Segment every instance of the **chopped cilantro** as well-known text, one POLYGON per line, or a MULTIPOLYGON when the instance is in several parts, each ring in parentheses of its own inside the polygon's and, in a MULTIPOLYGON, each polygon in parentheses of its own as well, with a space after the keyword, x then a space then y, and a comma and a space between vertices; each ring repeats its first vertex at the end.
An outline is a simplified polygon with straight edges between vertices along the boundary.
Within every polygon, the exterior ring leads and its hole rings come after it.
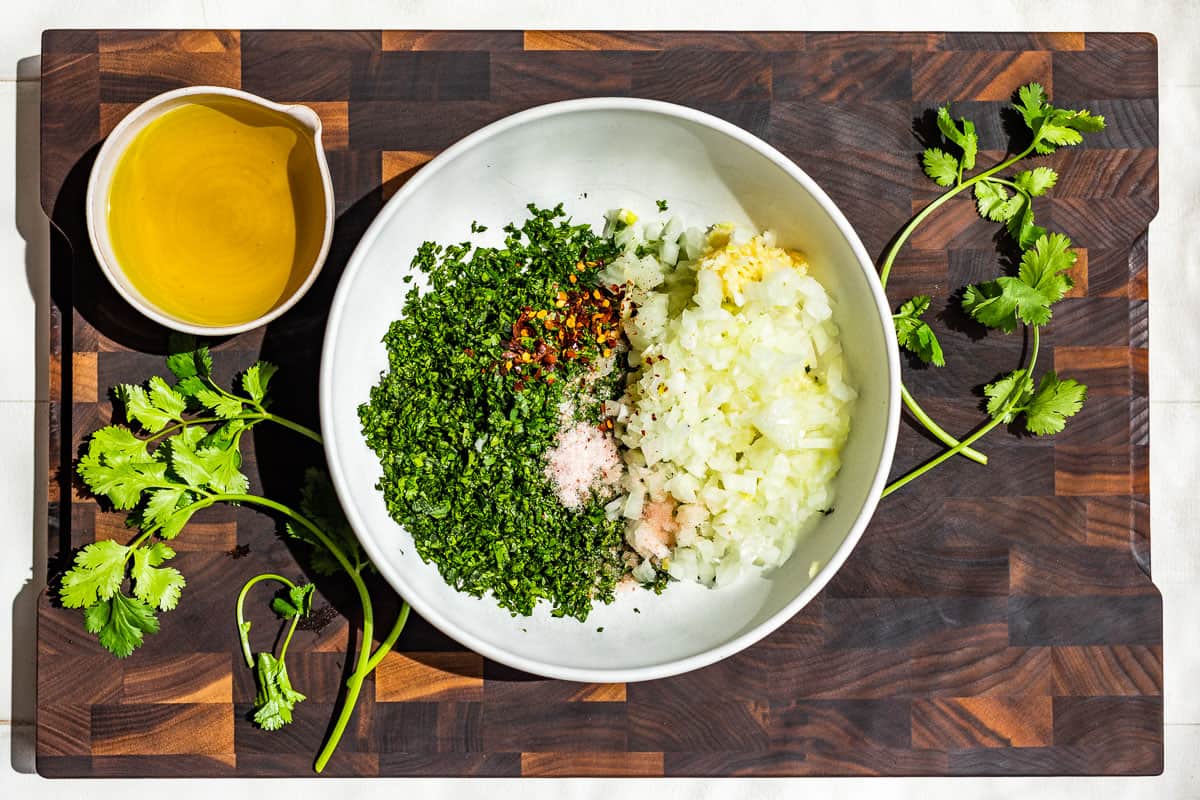
POLYGON ((594 271, 578 272, 577 263, 604 261, 617 255, 617 246, 585 225, 572 224, 561 207, 543 210, 532 206, 525 222, 506 226, 504 246, 491 248, 426 243, 421 246, 412 266, 428 275, 429 290, 408 293, 403 317, 392 324, 385 338, 390 366, 359 411, 366 441, 379 457, 384 472, 380 484, 390 515, 412 534, 419 556, 437 567, 450 586, 477 596, 490 591, 505 609, 527 615, 540 600, 548 601, 555 615, 586 618, 595 600, 610 601, 622 572, 623 524, 606 518, 599 500, 573 513, 561 507, 544 473, 544 457, 558 431, 558 404, 583 365, 560 360, 555 382, 525 381, 496 369, 513 323, 525 308, 544 308, 573 274, 581 285, 594 280, 594 271))

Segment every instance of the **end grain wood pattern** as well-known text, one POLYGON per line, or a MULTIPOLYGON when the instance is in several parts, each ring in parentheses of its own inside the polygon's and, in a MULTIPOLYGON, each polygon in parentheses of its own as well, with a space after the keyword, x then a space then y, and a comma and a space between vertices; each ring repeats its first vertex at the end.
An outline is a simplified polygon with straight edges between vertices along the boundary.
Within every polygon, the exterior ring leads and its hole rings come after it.
MULTIPOLYGON (((1146 774, 1162 770, 1162 610, 1149 573, 1146 228, 1157 207, 1157 43, 1147 35, 1060 33, 704 33, 537 31, 50 31, 42 41, 42 199, 57 231, 52 250, 52 366, 49 576, 58 574, 74 549, 98 537, 125 537, 120 516, 101 508, 71 480, 71 463, 85 437, 113 416, 109 386, 161 371, 166 334, 128 308, 99 276, 83 226, 83 191, 97 144, 134 103, 188 83, 222 84, 313 107, 323 119, 339 214, 332 254, 319 282, 301 304, 267 329, 215 343, 216 370, 226 379, 259 355, 282 364, 280 410, 313 423, 322 324, 337 278, 360 235, 388 196, 438 151, 488 122, 539 103, 590 95, 631 95, 684 103, 725 118, 769 141, 822 183, 877 257, 914 211, 938 192, 920 173, 918 131, 932 106, 949 99, 980 126, 984 163, 1002 155, 1007 143, 1002 108, 1018 84, 1039 79, 1059 104, 1085 106, 1109 118, 1109 130, 1048 159, 1063 179, 1041 206, 1041 221, 1071 234, 1080 251, 1076 291, 1058 307, 1046 337, 1054 365, 1091 385, 1090 401, 1064 434, 1048 441, 998 430, 984 441, 992 466, 953 463, 887 500, 849 561, 814 602, 767 640, 719 664, 672 680, 601 687, 542 680, 483 660, 416 618, 367 688, 330 773, 349 775, 825 775, 1146 774)), ((231 618, 235 590, 246 577, 263 570, 302 574, 271 519, 244 508, 205 511, 176 542, 187 596, 140 651, 123 662, 111 658, 83 631, 79 615, 43 598, 39 624, 38 767, 44 775, 306 776, 338 697, 353 606, 338 583, 321 583, 322 624, 297 635, 291 659, 292 680, 309 696, 290 728, 265 734, 247 721, 254 685, 239 661, 231 618)), ((912 389, 950 430, 965 430, 980 417, 971 392, 1019 362, 1022 339, 975 330, 955 309, 956 288, 996 273, 995 226, 979 221, 967 196, 942 208, 903 253, 893 275, 893 301, 927 292, 951 367, 906 371, 912 389)), ((246 466, 257 488, 288 498, 319 452, 280 433, 262 430, 246 466)), ((938 448, 909 426, 899 438, 897 472, 932 455, 938 448)))

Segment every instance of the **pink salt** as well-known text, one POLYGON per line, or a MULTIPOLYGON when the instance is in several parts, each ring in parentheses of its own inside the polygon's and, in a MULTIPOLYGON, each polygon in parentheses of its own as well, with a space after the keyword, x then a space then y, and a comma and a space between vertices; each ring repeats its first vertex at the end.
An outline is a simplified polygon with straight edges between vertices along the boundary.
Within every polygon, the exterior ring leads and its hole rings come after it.
POLYGON ((546 453, 546 473, 554 485, 557 496, 564 507, 575 510, 585 504, 593 487, 613 487, 620 481, 622 467, 622 461, 613 437, 591 424, 580 422, 558 431, 555 446, 546 453))
POLYGON ((640 525, 635 528, 633 547, 646 558, 653 556, 663 558, 669 556, 679 525, 674 516, 675 503, 669 498, 649 501, 644 504, 640 525))

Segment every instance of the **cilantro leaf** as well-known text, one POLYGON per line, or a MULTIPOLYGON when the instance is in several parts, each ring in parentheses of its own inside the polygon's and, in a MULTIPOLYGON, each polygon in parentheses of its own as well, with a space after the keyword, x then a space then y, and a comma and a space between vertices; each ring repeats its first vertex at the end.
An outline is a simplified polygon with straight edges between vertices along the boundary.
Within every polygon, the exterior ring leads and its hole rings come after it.
POLYGON ((131 433, 121 434, 114 429, 103 429, 89 441, 88 452, 78 461, 77 472, 91 491, 110 500, 118 510, 128 510, 137 505, 144 491, 158 487, 166 483, 166 465, 147 453, 144 444, 132 445, 130 438, 136 439, 131 433))
POLYGON ((1001 418, 1005 424, 1011 423, 1020 411, 1020 407, 1026 401, 1033 389, 1033 384, 1025 369, 1018 369, 985 387, 984 392, 988 399, 987 406, 988 414, 994 418, 1001 418))
POLYGON ((174 609, 178 603, 182 589, 186 584, 184 577, 177 569, 159 566, 175 556, 175 551, 162 542, 157 542, 149 546, 138 548, 133 551, 133 567, 131 573, 134 583, 135 596, 149 605, 167 611, 174 609))
POLYGON ((171 336, 170 345, 170 353, 166 360, 168 368, 179 380, 199 376, 195 348, 195 338, 189 335, 176 334, 171 336))
POLYGON ((87 608, 85 612, 85 626, 88 631, 97 635, 102 646, 119 658, 125 658, 143 643, 144 634, 158 633, 159 623, 152 608, 143 601, 118 592, 109 598, 87 608))
POLYGON ((1094 116, 1084 109, 1078 111, 1058 109, 1051 109, 1043 118, 1036 133, 1038 153, 1051 153, 1059 146, 1071 146, 1082 142, 1082 134, 1096 132, 1104 129, 1105 123, 1103 116, 1094 116))
POLYGON ((169 415, 171 420, 180 421, 187 405, 185 398, 177 394, 161 376, 153 376, 148 380, 149 390, 149 397, 154 407, 169 415))
POLYGON ((261 404, 265 396, 269 382, 278 369, 277 365, 260 361, 250 366, 243 375, 242 380, 243 387, 254 403, 261 404))
POLYGON ((207 347, 197 347, 195 338, 189 335, 173 334, 170 341, 170 354, 167 359, 167 366, 178 380, 174 388, 177 393, 186 398, 195 397, 200 390, 207 388, 205 381, 211 376, 212 360, 207 347))
POLYGON ((84 546, 76 556, 73 568, 62 577, 60 589, 60 599, 64 607, 74 608, 94 606, 98 601, 108 599, 118 592, 125 576, 125 564, 130 548, 112 540, 101 540, 84 546))
POLYGON ((148 492, 146 503, 137 518, 138 527, 145 531, 153 530, 160 536, 166 539, 172 539, 181 531, 195 511, 195 495, 183 487, 169 487, 148 492))
POLYGON ((197 376, 190 376, 179 380, 175 385, 174 389, 177 393, 186 398, 195 398, 198 393, 206 389, 206 386, 203 380, 197 376))
POLYGON ((184 353, 176 353, 168 356, 167 361, 167 366, 177 379, 182 380, 193 377, 198 375, 194 353, 188 352, 184 353))
POLYGON ((236 615, 240 643, 246 664, 254 669, 257 688, 253 718, 265 730, 275 730, 291 722, 294 706, 306 698, 291 687, 285 664, 286 652, 301 616, 310 614, 314 588, 312 584, 298 586, 287 579, 271 573, 263 573, 252 578, 243 585, 236 602, 236 615), (251 622, 243 617, 243 604, 249 589, 265 580, 271 580, 285 585, 272 601, 271 607, 282 619, 290 619, 291 623, 277 658, 270 652, 252 653, 249 637, 251 622))
POLYGON ((306 699, 306 696, 292 689, 284 661, 276 658, 271 653, 259 652, 256 661, 256 677, 258 688, 254 703, 253 720, 266 731, 277 730, 292 721, 295 706, 306 699))
POLYGON ((170 349, 174 355, 179 357, 174 363, 178 366, 187 359, 191 359, 194 372, 189 371, 185 366, 184 374, 176 372, 168 356, 167 365, 177 378, 186 378, 190 373, 202 378, 212 378, 212 355, 209 351, 208 344, 196 344, 196 337, 177 332, 170 340, 170 349))
POLYGON ((1047 234, 1046 229, 1035 224, 1032 205, 1027 197, 1023 195, 1018 195, 1012 199, 1016 202, 1016 208, 1006 220, 1006 228, 1011 237, 1015 240, 1022 249, 1030 248, 1038 238, 1047 234))
POLYGON ((1008 332, 1014 331, 1018 319, 1030 325, 1041 326, 1049 321, 1052 314, 1050 306, 1059 301, 1074 284, 1064 272, 1072 267, 1076 259, 1075 253, 1070 250, 1070 239, 1063 234, 1040 235, 1032 248, 1023 253, 1018 277, 1005 276, 986 283, 966 287, 963 298, 963 308, 975 319, 985 325, 1008 332))
MULTIPOLYGON (((1036 241, 1032 249, 1026 251, 1022 256, 1019 272, 1019 276, 1022 282, 1036 290, 1042 298, 1046 307, 1044 318, 1041 322, 1035 322, 1028 317, 1022 317, 1032 324, 1043 324, 1050 319, 1049 305, 1058 302, 1073 285, 1071 278, 1061 273, 1072 268, 1078 256, 1070 250, 1071 240, 1063 234, 1053 233, 1048 236, 1042 235, 1036 241)), ((1040 312, 1036 317, 1041 318, 1040 312)))
POLYGON ((215 427, 199 442, 198 447, 228 448, 236 443, 241 433, 248 428, 245 421, 241 419, 233 419, 215 427))
POLYGON ((313 583, 298 586, 290 586, 274 598, 271 605, 276 614, 285 619, 289 619, 299 616, 307 616, 311 611, 314 587, 313 583))
POLYGON ((996 222, 1002 222, 1009 219, 1021 208, 1022 200, 1019 196, 1010 197, 1004 186, 993 181, 980 181, 975 186, 974 192, 978 212, 981 217, 996 222))
POLYGON ((1051 435, 1064 429, 1066 419, 1076 414, 1086 398, 1086 386, 1072 379, 1060 380, 1055 372, 1051 371, 1043 376, 1035 391, 1033 382, 1026 370, 1019 369, 984 387, 988 413, 994 418, 1001 418, 1004 423, 1010 423, 1020 414, 1025 414, 1025 428, 1035 435, 1051 435))
POLYGON ((975 320, 988 327, 999 329, 1006 333, 1014 332, 1017 324, 1016 313, 1018 302, 1017 295, 1020 283, 1016 278, 1002 277, 991 281, 966 287, 963 294, 962 306, 975 320))
POLYGON ((171 468, 175 474, 189 486, 202 489, 212 481, 208 462, 196 450, 197 442, 205 436, 205 430, 197 426, 190 426, 160 446, 168 451, 171 468))
POLYGON ((1086 386, 1072 379, 1060 380, 1054 371, 1044 374, 1036 392, 1028 401, 1025 411, 1027 430, 1036 435, 1050 435, 1060 432, 1065 426, 1066 419, 1076 414, 1081 408, 1086 396, 1086 386))
POLYGON ((958 181, 959 160, 953 156, 938 148, 929 148, 924 151, 922 159, 925 173, 939 185, 945 187, 953 186, 958 181))
POLYGON ((211 374, 212 361, 207 346, 198 346, 194 335, 177 332, 170 335, 168 347, 169 355, 167 361, 168 368, 180 379, 193 375, 207 376, 211 374))
POLYGON ((1058 179, 1058 172, 1048 167, 1040 166, 1031 170, 1027 170, 1016 173, 1013 177, 1013 182, 1031 196, 1042 196, 1055 185, 1058 179))
POLYGON ((106 462, 114 466, 123 463, 151 463, 153 458, 146 449, 146 443, 127 428, 119 426, 108 426, 94 432, 89 443, 89 452, 103 453, 106 462))
POLYGON ((248 479, 240 472, 241 456, 236 437, 221 446, 201 444, 209 438, 204 429, 198 426, 191 426, 170 440, 164 445, 169 448, 171 468, 189 486, 199 489, 210 489, 220 493, 241 494, 248 488, 248 479))
POLYGON ((249 489, 249 479, 241 471, 242 457, 238 447, 217 448, 213 447, 204 447, 197 450, 197 455, 205 460, 210 475, 209 486, 220 493, 231 494, 243 494, 249 489))
POLYGON ((182 421, 182 415, 186 407, 186 398, 176 392, 158 375, 149 380, 149 392, 140 386, 126 384, 116 387, 117 396, 124 404, 127 417, 136 421, 149 433, 158 433, 171 423, 182 421))
POLYGON ((1092 115, 1088 110, 1077 110, 1057 109, 1049 103, 1044 89, 1039 83, 1031 83, 1018 89, 1018 101, 1014 105, 1034 135, 1034 142, 1037 152, 1045 154, 1053 152, 1059 146, 1075 145, 1082 141, 1082 134, 1096 132, 1105 129, 1104 116, 1092 115))
POLYGON ((940 343, 931 328, 921 317, 929 307, 931 300, 929 296, 919 295, 905 302, 893 319, 900 346, 914 353, 925 363, 931 363, 937 366, 944 366, 944 356, 940 343))
POLYGON ((195 392, 195 399, 204 407, 214 412, 218 418, 227 419, 243 414, 244 406, 242 399, 217 392, 208 388, 201 388, 195 392))
POLYGON ((974 168, 978 147, 978 140, 973 122, 966 119, 959 119, 957 125, 951 116, 949 104, 939 108, 937 114, 937 126, 944 136, 962 150, 961 166, 964 172, 974 168))
POLYGON ((152 523, 159 523, 163 522, 172 515, 184 497, 185 492, 183 488, 174 487, 156 490, 149 493, 144 514, 146 521, 152 523))
POLYGON ((187 505, 177 509, 162 522, 162 526, 157 531, 158 535, 165 539, 173 539, 178 535, 190 520, 191 516, 196 512, 196 505, 187 505))
POLYGON ((1014 103, 1014 108, 1021 113, 1027 127, 1036 132, 1037 126, 1050 108, 1044 88, 1038 83, 1033 82, 1018 88, 1018 102, 1014 103))

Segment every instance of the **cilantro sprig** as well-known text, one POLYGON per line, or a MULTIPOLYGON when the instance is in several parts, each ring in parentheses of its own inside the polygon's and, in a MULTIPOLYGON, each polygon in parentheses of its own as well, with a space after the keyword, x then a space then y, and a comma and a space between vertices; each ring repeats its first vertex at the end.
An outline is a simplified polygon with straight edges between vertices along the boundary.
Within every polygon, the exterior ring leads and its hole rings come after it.
POLYGON ((173 385, 161 376, 152 376, 145 385, 121 384, 113 390, 130 425, 109 425, 93 433, 76 468, 85 485, 97 496, 106 498, 115 509, 129 511, 129 523, 140 531, 128 545, 106 539, 84 546, 61 581, 60 598, 65 607, 84 609, 86 628, 98 636, 103 646, 119 658, 127 657, 161 626, 156 614, 176 608, 187 581, 178 569, 165 565, 176 553, 165 541, 174 539, 197 511, 218 502, 239 502, 250 485, 241 470, 240 440, 246 431, 269 419, 320 441, 316 432, 267 412, 266 391, 275 366, 262 362, 250 366, 240 378, 245 395, 225 390, 213 378, 211 353, 187 340, 177 340, 167 364, 177 380, 173 385))
POLYGON ((1061 300, 1072 287, 1072 280, 1064 273, 1074 265, 1077 255, 1069 249, 1071 241, 1063 234, 1054 233, 1040 236, 1022 256, 1018 276, 1003 276, 981 284, 968 286, 964 293, 962 303, 964 309, 975 319, 988 327, 997 328, 1007 333, 1013 332, 1019 323, 1036 326, 1044 325, 1050 321, 1052 314, 1051 306, 1061 300))
POLYGON ((930 306, 931 298, 925 295, 918 295, 905 302, 893 317, 897 336, 900 346, 913 352, 923 363, 944 366, 944 355, 938 339, 928 324, 921 318, 930 306))
MULTIPOLYGON (((408 618, 406 603, 382 643, 374 644, 374 607, 363 575, 372 567, 345 520, 332 489, 320 470, 308 470, 299 510, 249 491, 249 482, 242 470, 241 440, 246 433, 263 422, 275 423, 320 444, 319 433, 271 412, 268 394, 277 367, 264 361, 253 364, 240 375, 236 387, 228 390, 214 379, 211 352, 188 339, 176 339, 166 363, 175 381, 155 375, 141 385, 123 384, 113 390, 128 423, 109 425, 92 433, 76 470, 89 491, 129 514, 127 522, 136 532, 127 544, 105 539, 82 547, 60 582, 59 599, 65 607, 83 609, 85 627, 117 658, 128 657, 162 626, 158 614, 175 609, 182 600, 187 581, 179 570, 167 564, 176 554, 168 542, 180 535, 197 511, 219 503, 255 506, 284 518, 286 534, 309 545, 310 568, 322 574, 345 574, 353 584, 362 609, 363 634, 342 706, 314 766, 322 772, 343 736, 364 681, 393 647, 408 618)), ((254 718, 265 729, 274 730, 288 723, 303 695, 292 687, 283 659, 299 618, 309 613, 312 586, 298 587, 279 576, 269 575, 247 582, 238 598, 238 632, 248 664, 254 669, 258 686, 254 718), (252 655, 248 640, 249 625, 241 614, 246 593, 259 579, 283 581, 289 590, 271 606, 292 625, 278 657, 269 652, 252 655)))
POLYGON ((253 712, 253 720, 266 731, 276 730, 291 722, 296 705, 307 698, 292 687, 285 663, 287 651, 300 619, 311 612, 313 584, 298 585, 287 578, 273 573, 263 573, 253 577, 244 584, 237 598, 236 615, 243 656, 247 666, 255 671, 257 689, 253 712), (276 596, 270 606, 281 619, 292 620, 277 657, 271 652, 253 653, 249 640, 251 622, 244 617, 244 602, 251 588, 264 581, 274 581, 284 585, 286 592, 281 596, 276 596))
MULTIPOLYGON (((920 211, 900 233, 881 265, 880 278, 884 287, 901 248, 912 234, 934 211, 953 197, 970 188, 980 217, 1004 225, 1007 234, 1021 251, 1017 275, 1005 275, 965 288, 961 306, 978 323, 1008 334, 1022 328, 1032 329, 1033 343, 1029 363, 985 387, 989 420, 961 441, 943 430, 920 406, 905 386, 901 396, 909 412, 948 448, 943 454, 895 481, 884 490, 886 495, 957 454, 986 465, 987 458, 969 446, 997 425, 1024 417, 1026 431, 1038 436, 1061 432, 1067 419, 1079 411, 1086 396, 1086 386, 1048 371, 1034 389, 1033 377, 1040 341, 1040 328, 1052 320, 1052 307, 1073 287, 1069 272, 1077 259, 1067 235, 1049 232, 1035 222, 1034 199, 1044 195, 1058 183, 1058 172, 1043 164, 1002 177, 1005 171, 1030 156, 1054 152, 1059 147, 1080 144, 1085 134, 1104 130, 1104 118, 1086 111, 1054 108, 1040 84, 1032 83, 1019 88, 1014 106, 1031 133, 1028 146, 1000 163, 972 176, 979 148, 974 124, 968 119, 954 119, 949 104, 938 109, 936 120, 945 145, 926 148, 921 159, 925 174, 948 190, 920 211)), ((935 333, 921 317, 931 304, 928 296, 917 296, 903 303, 893 318, 899 345, 927 364, 944 366, 944 354, 935 333)))

